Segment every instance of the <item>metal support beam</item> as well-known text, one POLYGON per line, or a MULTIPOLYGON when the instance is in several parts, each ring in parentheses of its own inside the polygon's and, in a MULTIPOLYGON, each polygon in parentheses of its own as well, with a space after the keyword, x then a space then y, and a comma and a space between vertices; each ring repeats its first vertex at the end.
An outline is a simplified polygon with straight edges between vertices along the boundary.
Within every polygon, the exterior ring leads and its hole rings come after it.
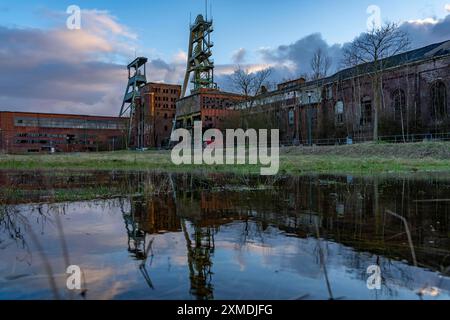
POLYGON ((204 18, 203 15, 198 15, 193 26, 191 24, 190 31, 190 37, 186 72, 181 97, 182 98, 186 96, 187 89, 189 85, 189 80, 192 74, 191 84, 193 82, 194 91, 204 88, 216 89, 217 85, 214 81, 214 63, 211 58, 212 54, 211 50, 214 45, 211 39, 211 34, 213 31, 213 23, 204 18))
POLYGON ((136 140, 138 148, 143 148, 143 136, 144 132, 143 127, 143 120, 142 100, 140 99, 140 90, 147 84, 146 75, 146 64, 148 59, 144 57, 137 58, 127 66, 128 72, 128 82, 120 112, 119 117, 129 117, 128 140, 128 146, 132 141, 132 134, 135 117, 139 114, 139 123, 137 125, 137 135, 136 140))

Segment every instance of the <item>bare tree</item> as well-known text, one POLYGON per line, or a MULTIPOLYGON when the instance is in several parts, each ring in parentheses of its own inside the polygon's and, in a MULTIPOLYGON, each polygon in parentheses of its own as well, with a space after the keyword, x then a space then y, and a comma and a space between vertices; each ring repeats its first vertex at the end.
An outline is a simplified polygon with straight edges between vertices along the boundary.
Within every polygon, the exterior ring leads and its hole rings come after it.
POLYGON ((227 124, 229 127, 244 128, 254 128, 252 129, 268 127, 271 122, 273 117, 270 113, 270 111, 261 106, 255 106, 255 102, 258 98, 256 96, 266 91, 273 86, 270 82, 269 78, 272 72, 271 67, 257 72, 251 72, 247 69, 243 69, 240 65, 235 70, 233 74, 229 76, 229 80, 234 89, 246 97, 246 105, 245 110, 243 110, 235 117, 230 118, 227 124))
POLYGON ((300 73, 298 77, 298 78, 302 78, 306 80, 305 81, 313 80, 311 79, 311 75, 306 72, 302 72, 304 73, 300 73))
POLYGON ((332 64, 332 59, 320 48, 318 48, 315 52, 311 61, 312 77, 311 75, 312 80, 317 80, 323 78, 327 76, 332 64))
MULTIPOLYGON (((263 87, 268 91, 273 91, 277 89, 277 85, 278 85, 277 81, 272 81, 268 80, 264 82, 263 87)), ((263 90, 263 88, 261 88, 261 93, 263 90)))
POLYGON ((253 80, 251 76, 248 71, 241 68, 241 66, 239 66, 234 70, 233 74, 229 76, 229 79, 233 88, 241 93, 247 97, 249 98, 253 80))
POLYGON ((268 79, 272 73, 272 69, 268 68, 257 72, 251 72, 247 69, 244 69, 239 65, 234 72, 230 77, 230 80, 233 87, 242 94, 247 97, 251 97, 255 96, 260 92, 262 87, 268 79))
POLYGON ((371 77, 374 96, 373 111, 373 139, 378 141, 378 126, 379 114, 382 104, 382 74, 388 60, 385 59, 405 51, 410 47, 410 41, 407 34, 399 29, 397 23, 387 23, 378 27, 374 25, 370 31, 359 36, 350 44, 344 50, 344 61, 349 65, 355 65, 366 64, 366 70, 371 77))
POLYGON ((263 86, 268 86, 267 82, 269 78, 272 73, 272 69, 271 68, 267 68, 252 74, 254 79, 253 82, 253 86, 252 91, 253 89, 253 95, 256 95, 260 93, 263 86))

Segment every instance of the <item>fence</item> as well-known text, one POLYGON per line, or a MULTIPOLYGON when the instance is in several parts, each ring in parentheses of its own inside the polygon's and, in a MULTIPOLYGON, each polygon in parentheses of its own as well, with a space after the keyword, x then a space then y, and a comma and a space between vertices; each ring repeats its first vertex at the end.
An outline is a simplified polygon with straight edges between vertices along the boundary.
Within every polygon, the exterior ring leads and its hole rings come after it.
MULTIPOLYGON (((379 136, 378 140, 379 142, 394 143, 414 143, 428 141, 430 142, 435 141, 450 141, 450 133, 437 133, 431 134, 417 134, 401 135, 379 136)), ((313 139, 311 144, 318 146, 324 146, 343 145, 364 143, 373 141, 373 137, 356 137, 354 138, 344 138, 322 139, 313 139)), ((283 146, 295 146, 308 145, 308 141, 283 140, 279 142, 283 146)))

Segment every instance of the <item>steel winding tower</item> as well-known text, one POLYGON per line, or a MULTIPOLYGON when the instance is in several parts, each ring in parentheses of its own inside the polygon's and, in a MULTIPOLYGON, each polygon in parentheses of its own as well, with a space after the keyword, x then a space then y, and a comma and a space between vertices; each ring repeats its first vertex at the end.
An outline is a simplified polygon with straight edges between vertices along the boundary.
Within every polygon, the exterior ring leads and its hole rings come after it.
POLYGON ((148 59, 144 57, 138 57, 127 66, 128 72, 128 84, 125 93, 119 117, 129 116, 128 139, 128 145, 133 143, 137 145, 138 148, 142 148, 144 144, 144 138, 145 126, 143 113, 142 100, 140 94, 140 89, 145 86, 147 82, 146 77, 146 64, 148 59), (133 127, 137 129, 135 142, 133 141, 132 136, 133 127))
POLYGON ((214 62, 211 58, 212 54, 211 50, 214 44, 211 40, 211 34, 213 31, 213 24, 212 20, 209 21, 202 16, 204 15, 198 15, 194 24, 190 26, 190 36, 189 45, 187 66, 182 93, 181 98, 185 97, 191 75, 192 72, 193 74, 191 82, 194 84, 194 91, 204 88, 216 89, 217 85, 214 81, 214 62))

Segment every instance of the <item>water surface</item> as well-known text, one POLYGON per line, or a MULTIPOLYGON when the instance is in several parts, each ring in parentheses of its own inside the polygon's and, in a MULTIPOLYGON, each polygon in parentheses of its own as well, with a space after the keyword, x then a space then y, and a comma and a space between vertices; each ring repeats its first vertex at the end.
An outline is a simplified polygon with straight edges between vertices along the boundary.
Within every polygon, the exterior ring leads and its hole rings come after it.
POLYGON ((0 215, 0 299, 324 299, 450 299, 450 219, 450 180, 438 178, 415 179, 397 178, 360 178, 348 176, 318 176, 267 178, 242 176, 104 172, 66 173, 24 172, 2 171, 0 175, 2 205, 0 215), (84 272, 83 293, 66 290, 67 265, 79 265, 84 272), (382 283, 380 290, 369 290, 367 286, 367 268, 373 265, 381 267, 382 283), (94 200, 60 200, 80 194, 94 200))

